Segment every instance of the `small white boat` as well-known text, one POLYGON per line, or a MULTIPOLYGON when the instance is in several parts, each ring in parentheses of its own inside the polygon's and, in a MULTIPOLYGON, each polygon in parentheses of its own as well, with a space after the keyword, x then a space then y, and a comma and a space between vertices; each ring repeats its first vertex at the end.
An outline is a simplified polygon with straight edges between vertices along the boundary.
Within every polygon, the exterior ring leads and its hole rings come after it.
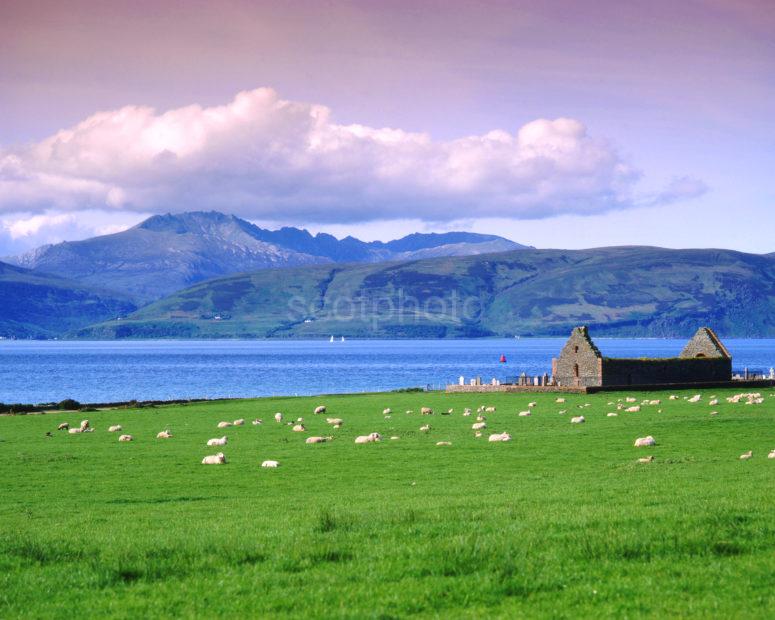
POLYGON ((330 336, 330 340, 329 342, 333 343, 334 341, 334 336, 332 335, 330 336))
POLYGON ((342 335, 340 342, 344 342, 345 340, 345 339, 342 335))

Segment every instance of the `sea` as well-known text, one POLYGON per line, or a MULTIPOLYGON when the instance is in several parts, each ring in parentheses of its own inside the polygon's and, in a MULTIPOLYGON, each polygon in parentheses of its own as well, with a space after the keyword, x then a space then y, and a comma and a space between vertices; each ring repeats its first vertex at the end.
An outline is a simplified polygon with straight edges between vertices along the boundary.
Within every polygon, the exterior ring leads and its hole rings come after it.
MULTIPOLYGON (((325 340, 107 341, 103 342, 0 340, 0 403, 49 403, 71 398, 83 403, 101 403, 133 400, 158 400, 370 392, 406 388, 441 389, 447 384, 478 376, 486 383, 493 378, 509 382, 522 373, 538 375, 551 371, 551 359, 559 353, 565 338, 515 338, 509 339, 439 340, 325 340)), ((653 339, 596 338, 596 343, 604 355, 616 357, 665 357, 678 355, 687 340, 653 339)), ((733 369, 766 372, 775 364, 775 339, 724 339, 724 343, 733 355, 733 369)))

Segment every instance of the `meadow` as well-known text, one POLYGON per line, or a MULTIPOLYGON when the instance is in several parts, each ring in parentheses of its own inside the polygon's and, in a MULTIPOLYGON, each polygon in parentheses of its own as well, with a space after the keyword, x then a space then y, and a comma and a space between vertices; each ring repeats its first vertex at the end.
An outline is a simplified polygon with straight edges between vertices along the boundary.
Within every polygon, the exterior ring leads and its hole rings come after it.
POLYGON ((400 393, 244 400, 145 408, 0 417, 0 617, 58 618, 87 617, 330 617, 355 618, 446 617, 688 617, 763 618, 775 616, 775 460, 766 457, 775 447, 775 390, 767 389, 760 405, 727 404, 731 390, 702 390, 702 401, 668 400, 668 393, 611 393, 565 396, 567 403, 555 404, 556 395, 400 393), (618 398, 661 399, 661 404, 607 418, 618 398), (471 427, 479 405, 493 405, 483 438, 475 438, 471 427), (55 429, 61 421, 76 425, 87 417, 96 432, 74 436, 55 429), (272 418, 278 410, 289 420, 302 416, 309 432, 297 433, 272 418), (336 431, 312 410, 321 403, 345 424, 336 431), (223 450, 229 462, 221 466, 202 466, 202 457, 223 450), (381 443, 356 445, 353 437, 375 431, 384 435, 381 443), (107 427, 119 423, 135 440, 124 444, 107 427), (246 426, 217 430, 218 421, 246 418, 246 426), (488 443, 489 432, 510 432, 512 442, 488 443), (634 448, 634 439, 647 435, 657 438, 655 447, 634 448), (334 435, 329 444, 305 445, 308 435, 334 435), (225 448, 205 447, 207 439, 227 435, 225 448), (531 400, 538 402, 530 417, 518 417, 531 400), (260 468, 266 458, 281 462, 278 470, 260 468), (156 440, 156 433, 168 427, 175 437, 156 440), (585 415, 586 424, 570 424, 572 415, 585 415), (433 407, 434 415, 420 416, 421 406, 433 407), (742 462, 738 456, 750 449, 754 458, 742 462), (647 465, 636 460, 649 454, 656 458, 647 465), (707 404, 711 394, 722 400, 716 407, 707 404), (475 415, 463 418, 464 407, 472 407, 475 415))

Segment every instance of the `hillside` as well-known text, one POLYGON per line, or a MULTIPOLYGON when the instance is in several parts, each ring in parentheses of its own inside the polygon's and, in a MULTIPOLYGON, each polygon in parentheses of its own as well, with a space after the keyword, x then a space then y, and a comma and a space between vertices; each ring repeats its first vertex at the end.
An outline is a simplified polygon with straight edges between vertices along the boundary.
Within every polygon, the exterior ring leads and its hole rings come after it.
POLYGON ((135 310, 136 306, 124 297, 109 292, 96 290, 75 282, 54 276, 43 275, 0 262, 0 336, 24 338, 45 338, 60 335, 69 330, 76 329, 94 322, 123 315, 135 310))
POLYGON ((458 337, 532 335, 566 335, 573 325, 590 324, 597 335, 686 336, 702 325, 710 325, 722 336, 775 336, 775 258, 726 250, 671 250, 648 247, 620 247, 573 251, 557 250, 527 250, 479 256, 449 257, 399 263, 312 266, 301 269, 265 270, 204 282, 145 307, 121 322, 108 322, 75 332, 75 336, 117 338, 181 337, 326 337, 330 334, 358 337, 458 337))
POLYGON ((40 272, 60 275, 94 286, 115 290, 135 298, 139 305, 152 301, 201 281, 219 276, 261 269, 336 262, 369 262, 430 256, 478 254, 526 247, 499 237, 469 233, 416 234, 391 242, 366 242, 350 237, 339 240, 328 234, 311 235, 308 231, 289 227, 274 231, 263 229, 237 217, 214 212, 194 212, 175 215, 156 215, 123 232, 84 240, 45 246, 7 261, 40 272))

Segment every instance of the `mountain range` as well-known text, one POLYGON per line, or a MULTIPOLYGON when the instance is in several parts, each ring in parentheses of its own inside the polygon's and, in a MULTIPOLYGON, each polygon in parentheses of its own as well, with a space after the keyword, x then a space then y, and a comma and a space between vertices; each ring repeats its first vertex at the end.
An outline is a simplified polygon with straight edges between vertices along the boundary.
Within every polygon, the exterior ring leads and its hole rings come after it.
POLYGON ((439 234, 415 234, 389 242, 365 242, 352 237, 341 239, 322 233, 313 236, 306 230, 288 227, 273 231, 264 229, 238 217, 215 212, 191 212, 173 215, 156 215, 123 232, 76 241, 44 246, 21 256, 4 258, 6 262, 41 273, 69 278, 89 286, 108 288, 131 298, 140 306, 198 282, 214 277, 261 269, 316 264, 405 260, 438 256, 480 254, 528 247, 497 236, 462 232, 439 234))
POLYGON ((575 251, 526 249, 504 253, 369 264, 321 265, 261 271, 209 280, 145 306, 119 321, 110 321, 75 332, 78 337, 97 338, 327 337, 332 334, 353 337, 468 337, 524 335, 565 336, 574 325, 589 324, 597 335, 683 337, 704 325, 711 325, 721 336, 775 336, 775 256, 749 254, 728 250, 672 250, 650 247, 617 247, 575 251))

